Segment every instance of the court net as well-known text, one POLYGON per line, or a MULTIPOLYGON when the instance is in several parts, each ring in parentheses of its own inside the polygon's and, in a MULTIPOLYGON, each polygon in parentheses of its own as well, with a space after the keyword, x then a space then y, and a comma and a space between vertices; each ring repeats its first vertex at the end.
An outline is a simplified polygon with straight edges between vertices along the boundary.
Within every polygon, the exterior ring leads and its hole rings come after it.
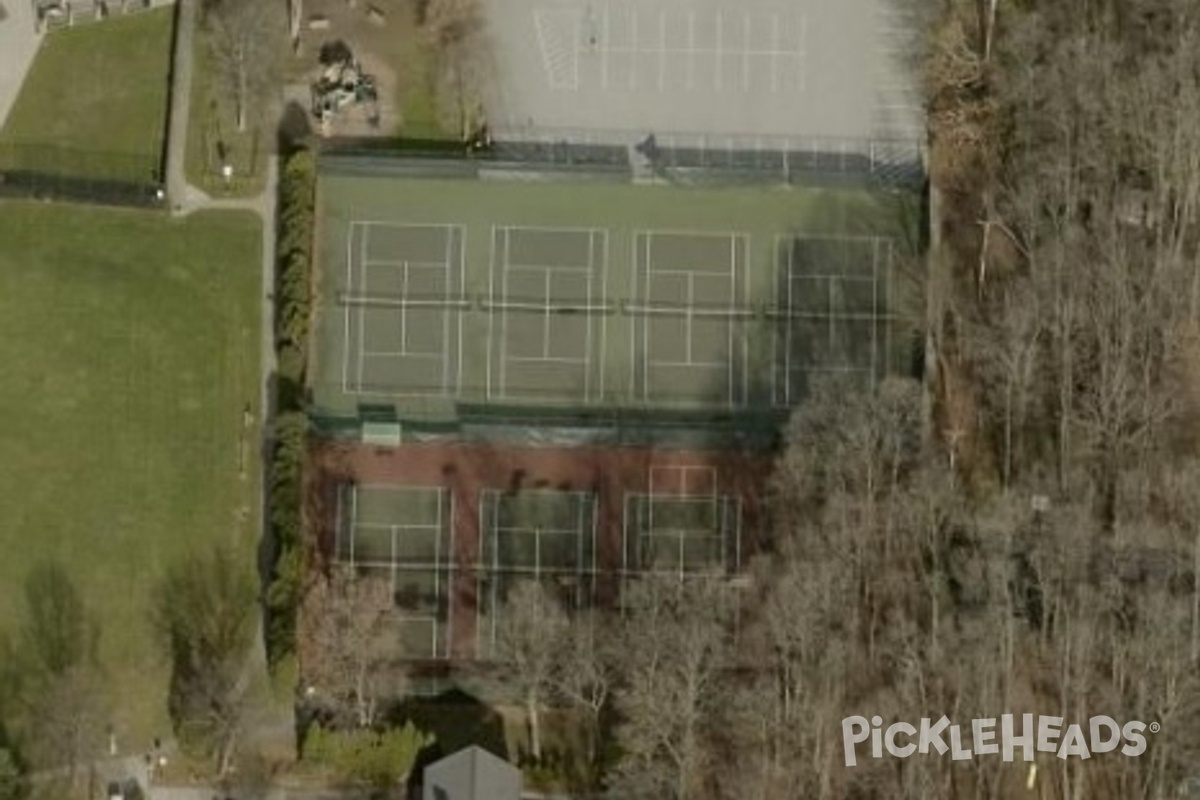
POLYGON ((439 296, 368 294, 347 292, 343 291, 338 294, 338 303, 345 306, 398 308, 402 309, 470 309, 473 304, 468 296, 455 297, 439 296))

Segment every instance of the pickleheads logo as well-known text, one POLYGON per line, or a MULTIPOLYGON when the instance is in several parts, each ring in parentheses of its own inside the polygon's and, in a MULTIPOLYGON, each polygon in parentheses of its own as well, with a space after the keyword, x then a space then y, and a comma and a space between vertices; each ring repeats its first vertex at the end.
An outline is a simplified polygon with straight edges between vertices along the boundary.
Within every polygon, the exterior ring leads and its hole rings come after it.
POLYGON ((856 745, 871 739, 871 758, 882 758, 884 751, 897 758, 905 758, 915 753, 928 754, 932 748, 941 756, 950 751, 953 760, 968 760, 976 756, 1002 754, 1004 761, 1013 761, 1016 750, 1021 749, 1024 761, 1033 761, 1035 752, 1056 753, 1059 758, 1077 757, 1082 759, 1119 749, 1124 756, 1133 757, 1145 752, 1147 743, 1143 732, 1158 733, 1160 724, 1130 721, 1122 725, 1109 716, 1093 716, 1087 722, 1087 736, 1081 724, 1070 724, 1064 730, 1062 717, 1046 716, 1022 715, 1017 726, 1011 713, 1000 716, 998 732, 995 718, 974 719, 969 726, 972 748, 963 748, 963 731, 944 716, 935 721, 923 717, 917 725, 897 721, 884 729, 882 717, 851 716, 842 720, 842 727, 846 767, 857 765, 856 745))

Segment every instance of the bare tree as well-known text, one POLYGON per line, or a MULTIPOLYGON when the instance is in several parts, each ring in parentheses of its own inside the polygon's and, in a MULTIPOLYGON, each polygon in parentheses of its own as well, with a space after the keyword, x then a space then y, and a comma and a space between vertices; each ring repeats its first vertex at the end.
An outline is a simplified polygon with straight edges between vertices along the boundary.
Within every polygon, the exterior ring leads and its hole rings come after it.
POLYGON ((257 609, 253 576, 234 551, 218 546, 198 557, 179 561, 168 570, 157 586, 152 608, 154 622, 172 667, 168 703, 175 726, 185 744, 193 745, 214 759, 219 774, 223 776, 230 770, 240 734, 249 675, 246 666, 254 634, 257 609))
POLYGON ((686 800, 704 796, 712 764, 711 736, 717 703, 722 694, 722 675, 731 666, 728 625, 732 608, 731 588, 721 582, 704 580, 681 582, 676 578, 645 577, 629 585, 624 604, 626 616, 621 631, 621 648, 626 655, 622 668, 622 692, 616 696, 616 708, 621 718, 616 735, 626 755, 618 766, 617 783, 630 794, 686 800))
POLYGON ((479 0, 430 0, 424 15, 424 29, 438 57, 437 100, 440 125, 446 130, 455 132, 465 141, 482 121, 482 93, 486 78, 489 52, 479 0))
POLYGON ((393 667, 401 656, 398 632, 399 616, 388 579, 375 576, 358 576, 348 567, 336 568, 330 577, 315 584, 305 605, 314 629, 312 645, 307 650, 304 666, 306 682, 318 688, 322 695, 349 705, 355 723, 360 727, 370 727, 375 724, 381 699, 402 695, 406 683, 402 673, 393 667))
POLYGON ((31 570, 25 582, 26 615, 21 628, 21 649, 36 674, 47 677, 56 677, 74 668, 94 665, 98 640, 98 622, 88 611, 83 599, 70 576, 60 563, 52 561, 37 564, 31 570))
POLYGON ((594 772, 599 766, 601 737, 604 733, 604 715, 610 707, 619 677, 619 651, 614 640, 614 633, 606 617, 597 612, 578 617, 570 627, 555 670, 554 683, 557 693, 585 715, 587 722, 587 745, 589 762, 594 772))
POLYGON ((205 38, 220 77, 222 90, 233 98, 237 130, 246 131, 250 111, 269 99, 266 92, 276 83, 280 53, 283 42, 283 16, 274 4, 257 0, 206 0, 203 9, 205 38))
POLYGON ((541 723, 541 709, 555 687, 556 667, 567 642, 568 619, 560 603, 537 581, 522 581, 513 586, 506 598, 497 632, 496 657, 510 668, 509 678, 522 700, 528 718, 531 753, 534 759, 542 758, 541 723))
POLYGON ((37 563, 30 571, 25 582, 25 617, 20 628, 19 647, 13 649, 19 680, 19 689, 30 721, 28 747, 39 764, 64 764, 73 777, 80 762, 99 752, 100 728, 103 711, 103 684, 98 656, 99 625, 71 577, 58 561, 37 563))

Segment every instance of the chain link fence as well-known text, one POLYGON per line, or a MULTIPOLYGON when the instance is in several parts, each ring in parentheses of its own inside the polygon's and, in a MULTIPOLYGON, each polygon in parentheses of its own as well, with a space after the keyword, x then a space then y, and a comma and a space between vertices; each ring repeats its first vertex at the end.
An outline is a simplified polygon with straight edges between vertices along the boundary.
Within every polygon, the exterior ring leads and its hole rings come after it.
POLYGON ((601 175, 639 181, 689 185, 840 185, 917 190, 925 181, 925 152, 921 141, 885 138, 866 140, 812 137, 746 137, 672 133, 651 135, 625 145, 612 143, 619 133, 566 130, 534 133, 522 131, 497 132, 488 148, 460 146, 425 150, 398 144, 365 148, 353 143, 328 143, 325 154, 337 157, 340 169, 354 170, 348 162, 355 157, 366 157, 374 168, 382 168, 399 175, 439 170, 432 164, 440 162, 447 173, 481 175, 502 170, 510 178, 552 179, 555 174, 601 175), (398 163, 384 166, 390 158, 398 163))
POLYGON ((0 196, 143 207, 165 206, 165 191, 160 161, 157 157, 87 151, 51 145, 0 143, 0 196))

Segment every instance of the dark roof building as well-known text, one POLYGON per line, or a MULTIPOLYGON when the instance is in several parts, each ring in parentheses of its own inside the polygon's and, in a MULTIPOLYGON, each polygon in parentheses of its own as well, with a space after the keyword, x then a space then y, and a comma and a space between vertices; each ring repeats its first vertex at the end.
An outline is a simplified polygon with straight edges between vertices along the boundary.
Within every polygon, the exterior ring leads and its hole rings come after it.
POLYGON ((423 784, 423 800, 520 800, 522 780, 520 770, 509 762, 477 746, 471 746, 448 756, 426 767, 423 784))

